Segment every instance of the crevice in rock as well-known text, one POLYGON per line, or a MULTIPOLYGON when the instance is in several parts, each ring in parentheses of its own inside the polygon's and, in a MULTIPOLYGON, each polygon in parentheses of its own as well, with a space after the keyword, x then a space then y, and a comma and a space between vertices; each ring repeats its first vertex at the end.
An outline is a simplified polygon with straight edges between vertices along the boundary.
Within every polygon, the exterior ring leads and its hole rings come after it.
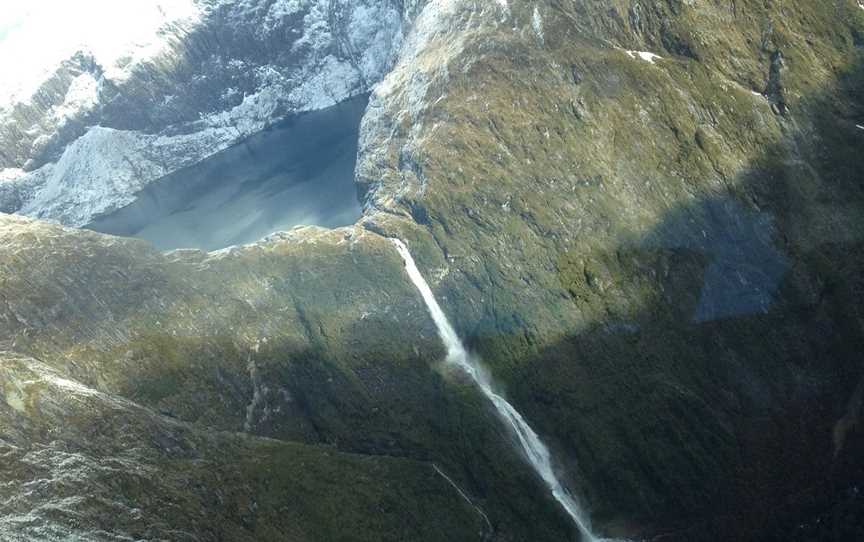
POLYGON ((460 488, 458 484, 453 480, 443 471, 437 466, 439 465, 433 463, 432 466, 436 473, 441 476, 444 480, 454 488, 467 504, 477 511, 478 515, 482 518, 485 524, 486 528, 481 536, 482 541, 491 540, 494 533, 494 528, 487 514, 460 488))

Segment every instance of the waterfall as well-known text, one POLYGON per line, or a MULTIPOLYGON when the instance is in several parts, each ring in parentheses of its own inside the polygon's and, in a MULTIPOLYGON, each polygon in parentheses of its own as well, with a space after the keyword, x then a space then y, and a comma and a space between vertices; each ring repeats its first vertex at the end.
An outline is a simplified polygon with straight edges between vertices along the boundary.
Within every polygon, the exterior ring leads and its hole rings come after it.
POLYGON ((484 395, 492 404, 500 417, 517 439, 523 452, 534 469, 546 484, 553 496, 573 520, 584 539, 588 542, 597 542, 598 538, 591 532, 589 523, 585 513, 571 495, 563 486, 553 471, 549 450, 516 409, 501 396, 494 391, 489 376, 472 356, 470 356, 432 293, 431 289, 418 269, 406 245, 400 239, 390 238, 404 261, 407 274, 420 293, 443 341, 447 349, 446 362, 460 367, 475 383, 484 395))

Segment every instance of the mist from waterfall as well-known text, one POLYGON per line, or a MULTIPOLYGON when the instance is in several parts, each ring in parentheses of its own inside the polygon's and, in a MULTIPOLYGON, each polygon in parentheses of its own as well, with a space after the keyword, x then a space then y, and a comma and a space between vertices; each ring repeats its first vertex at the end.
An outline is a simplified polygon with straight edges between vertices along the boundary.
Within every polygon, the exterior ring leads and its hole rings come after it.
POLYGON ((407 274, 420 293, 430 314, 447 349, 446 362, 459 367, 474 381, 484 395, 494 406, 499 416, 516 437, 525 456, 551 492, 575 523, 586 542, 595 542, 599 540, 591 531, 587 516, 572 496, 563 486, 553 471, 549 450, 516 409, 493 389, 491 381, 486 371, 467 351, 434 296, 430 287, 418 269, 406 245, 400 239, 390 238, 404 261, 407 274))

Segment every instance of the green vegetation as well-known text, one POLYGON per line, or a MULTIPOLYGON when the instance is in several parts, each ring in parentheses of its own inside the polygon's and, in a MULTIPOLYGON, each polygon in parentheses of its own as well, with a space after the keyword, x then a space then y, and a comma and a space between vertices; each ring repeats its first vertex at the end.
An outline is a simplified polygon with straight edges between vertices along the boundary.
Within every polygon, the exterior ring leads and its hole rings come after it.
POLYGON ((855 535, 857 502, 842 495, 861 478, 860 408, 852 398, 861 381, 864 207, 861 118, 863 12, 850 2, 635 2, 588 0, 511 2, 514 25, 461 10, 375 105, 357 175, 374 209, 359 227, 338 230, 298 229, 272 241, 209 255, 192 251, 159 254, 143 245, 7 216, 0 219, 0 343, 106 395, 97 406, 93 395, 44 392, 61 402, 47 409, 6 383, 0 411, 0 452, 16 461, 0 463, 0 482, 30 479, 25 456, 44 446, 53 456, 35 462, 42 473, 62 453, 81 451, 86 477, 68 493, 100 490, 84 513, 54 519, 57 525, 100 524, 137 538, 164 536, 174 528, 210 540, 564 540, 573 529, 514 448, 507 434, 477 392, 441 365, 442 346, 386 235, 404 238, 459 332, 490 368, 505 393, 550 444, 559 466, 605 533, 696 540, 711 532, 730 540, 831 539, 820 525, 855 535), (115 523, 107 498, 120 494, 144 515, 132 524, 115 523), (493 528, 441 477, 432 466, 442 468, 488 518, 493 528), (662 57, 650 63, 625 51, 650 51, 662 57), (543 35, 533 30, 536 7, 543 35), (126 464, 109 469, 118 454, 126 464))

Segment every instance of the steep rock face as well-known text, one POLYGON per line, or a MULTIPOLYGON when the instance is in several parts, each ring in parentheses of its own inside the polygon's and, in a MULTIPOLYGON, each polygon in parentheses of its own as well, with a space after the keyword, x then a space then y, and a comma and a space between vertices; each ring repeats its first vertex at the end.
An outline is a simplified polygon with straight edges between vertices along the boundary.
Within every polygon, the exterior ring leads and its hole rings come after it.
POLYGON ((323 108, 365 92, 385 74, 401 44, 403 31, 402 6, 398 3, 370 1, 356 2, 329 0, 231 2, 218 0, 199 0, 180 12, 183 17, 164 21, 145 51, 128 44, 128 55, 103 59, 86 49, 73 55, 30 95, 18 96, 0 106, 0 210, 55 220, 68 225, 83 226, 99 214, 111 212, 135 200, 136 193, 152 181, 197 162, 248 137, 289 114, 323 108))
POLYGON ((407 237, 429 275, 436 277, 446 310, 513 398, 552 440, 572 481, 607 530, 633 536, 662 533, 683 539, 752 539, 836 536, 817 527, 829 520, 844 537, 862 529, 850 516, 847 500, 861 481, 848 420, 860 415, 855 390, 861 379, 861 243, 864 238, 861 145, 862 10, 856 3, 744 2, 570 2, 439 2, 420 14, 400 62, 376 90, 364 123, 358 177, 367 194, 370 228, 407 237))

